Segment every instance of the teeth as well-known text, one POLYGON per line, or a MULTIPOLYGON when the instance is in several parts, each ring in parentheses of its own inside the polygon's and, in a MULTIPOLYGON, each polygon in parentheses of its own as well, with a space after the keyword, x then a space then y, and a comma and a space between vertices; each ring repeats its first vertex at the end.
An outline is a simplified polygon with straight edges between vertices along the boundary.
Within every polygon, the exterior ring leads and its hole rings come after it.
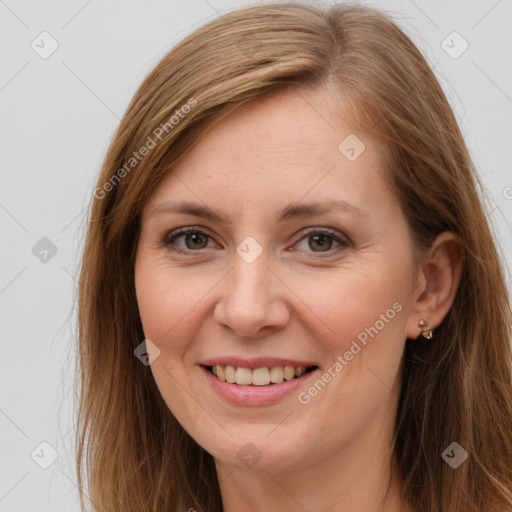
POLYGON ((220 365, 213 365, 212 370, 213 374, 217 376, 220 380, 230 383, 235 383, 239 385, 246 385, 265 386, 265 385, 281 383, 285 380, 288 381, 301 377, 306 371, 306 367, 302 366, 297 367, 287 366, 263 367, 252 370, 244 367, 235 367, 231 365, 224 366, 220 365))
POLYGON ((235 382, 240 385, 248 385, 252 384, 252 372, 250 369, 242 367, 238 367, 236 368, 235 377, 235 382))
POLYGON ((293 367, 289 366, 285 366, 284 369, 283 376, 284 374, 284 379, 288 381, 292 380, 295 376, 295 370, 293 367))
MULTIPOLYGON (((226 381, 230 383, 235 383, 236 378, 235 375, 235 367, 229 365, 227 365, 224 371, 226 381)), ((218 369, 219 367, 221 365, 218 365, 218 369)))
POLYGON ((279 367, 272 367, 269 373, 270 381, 273 383, 279 383, 283 381, 283 371, 282 367, 278 366, 279 367))
POLYGON ((261 386, 270 384, 270 373, 267 367, 262 367, 252 371, 251 380, 251 384, 261 386))

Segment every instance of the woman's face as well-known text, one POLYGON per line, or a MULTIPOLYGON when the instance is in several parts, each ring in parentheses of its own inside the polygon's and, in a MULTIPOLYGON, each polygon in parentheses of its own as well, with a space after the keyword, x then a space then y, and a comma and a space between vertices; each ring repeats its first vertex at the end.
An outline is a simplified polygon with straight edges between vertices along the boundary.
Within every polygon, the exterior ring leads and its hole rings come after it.
POLYGON ((401 360, 406 337, 415 337, 412 304, 415 299, 413 254, 406 221, 384 175, 383 156, 376 142, 333 116, 327 91, 315 94, 303 91, 283 93, 247 107, 221 120, 158 186, 144 210, 135 268, 136 292, 144 334, 160 351, 150 367, 165 403, 188 433, 220 462, 243 469, 254 467, 275 471, 322 463, 335 454, 351 452, 369 461, 392 433, 399 388, 401 360))

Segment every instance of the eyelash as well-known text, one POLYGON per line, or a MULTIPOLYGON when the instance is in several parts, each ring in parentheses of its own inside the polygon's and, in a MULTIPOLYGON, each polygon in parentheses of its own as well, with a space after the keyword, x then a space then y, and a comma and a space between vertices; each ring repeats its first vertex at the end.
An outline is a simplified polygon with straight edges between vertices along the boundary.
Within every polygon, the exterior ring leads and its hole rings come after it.
MULTIPOLYGON (((184 235, 191 233, 199 234, 207 237, 212 238, 209 234, 194 227, 187 227, 185 228, 180 228, 165 235, 161 240, 161 245, 171 250, 176 253, 188 255, 200 253, 203 249, 193 250, 186 250, 173 245, 172 242, 184 235)), ((334 230, 324 228, 320 229, 312 230, 304 234, 296 243, 297 243, 310 236, 315 235, 325 235, 331 238, 340 244, 340 247, 323 252, 311 252, 318 255, 327 254, 319 257, 326 257, 331 255, 340 249, 352 247, 351 241, 346 236, 339 236, 338 232, 334 230)))

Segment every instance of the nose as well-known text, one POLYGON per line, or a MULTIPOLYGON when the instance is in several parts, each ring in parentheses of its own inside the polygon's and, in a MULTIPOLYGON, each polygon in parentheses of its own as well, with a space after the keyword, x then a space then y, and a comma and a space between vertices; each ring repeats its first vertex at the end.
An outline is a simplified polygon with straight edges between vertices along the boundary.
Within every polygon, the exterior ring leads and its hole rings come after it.
POLYGON ((290 293, 277 274, 268 266, 268 259, 265 251, 252 263, 245 262, 238 254, 234 254, 233 267, 223 281, 222 295, 214 310, 214 318, 220 326, 228 327, 241 337, 255 338, 264 335, 268 335, 269 329, 281 329, 288 323, 290 314, 286 299, 286 292, 290 293))

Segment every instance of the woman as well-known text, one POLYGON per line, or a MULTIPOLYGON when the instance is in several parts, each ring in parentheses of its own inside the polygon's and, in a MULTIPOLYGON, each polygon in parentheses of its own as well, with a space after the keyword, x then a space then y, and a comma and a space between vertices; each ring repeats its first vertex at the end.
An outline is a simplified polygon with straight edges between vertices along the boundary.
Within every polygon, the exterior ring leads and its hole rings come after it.
POLYGON ((79 324, 80 397, 77 462, 82 501, 86 462, 89 495, 94 511, 326 511, 503 512, 512 510, 512 405, 509 301, 501 266, 477 189, 479 181, 454 115, 430 67, 409 38, 385 15, 369 8, 338 5, 325 10, 308 4, 273 4, 239 10, 203 26, 168 53, 148 76, 135 95, 112 142, 94 194, 80 281, 79 324))

